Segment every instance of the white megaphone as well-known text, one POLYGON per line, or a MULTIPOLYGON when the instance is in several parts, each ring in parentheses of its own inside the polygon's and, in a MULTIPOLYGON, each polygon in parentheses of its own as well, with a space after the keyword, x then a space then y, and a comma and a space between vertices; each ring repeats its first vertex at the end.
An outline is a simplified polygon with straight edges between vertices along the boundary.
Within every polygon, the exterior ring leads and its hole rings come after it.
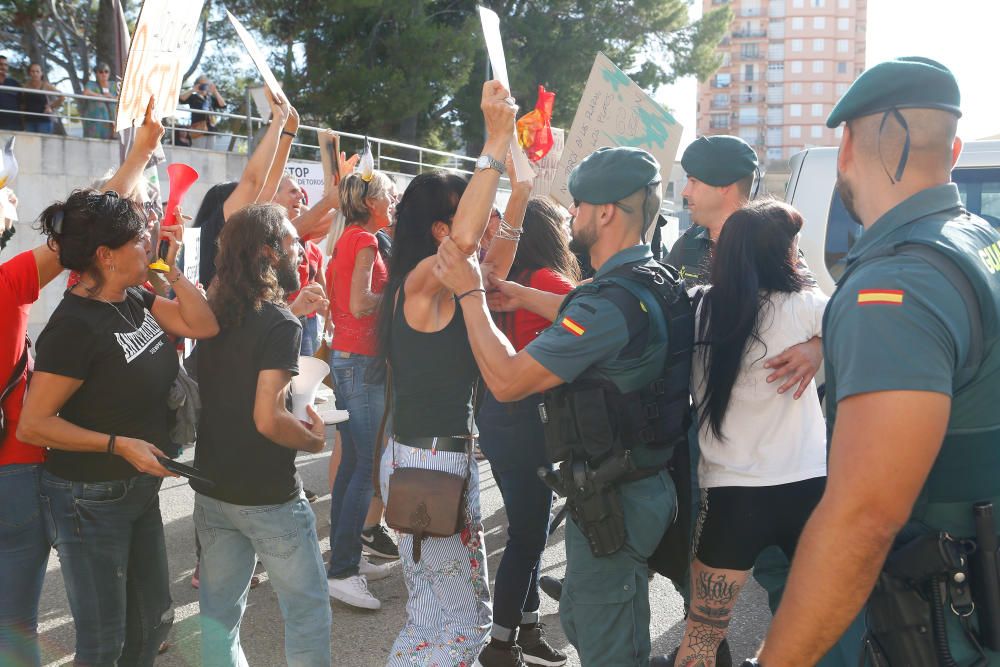
POLYGON ((330 372, 330 367, 326 362, 311 356, 299 356, 299 374, 293 377, 291 384, 293 408, 293 415, 300 420, 308 423, 310 419, 306 411, 306 406, 314 406, 317 389, 323 380, 330 372))

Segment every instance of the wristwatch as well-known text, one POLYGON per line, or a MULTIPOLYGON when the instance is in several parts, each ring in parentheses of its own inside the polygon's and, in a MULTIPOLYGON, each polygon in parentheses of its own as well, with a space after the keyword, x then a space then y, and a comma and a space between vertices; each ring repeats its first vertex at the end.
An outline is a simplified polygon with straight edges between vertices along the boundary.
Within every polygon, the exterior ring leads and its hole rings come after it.
POLYGON ((477 160, 476 165, 476 171, 488 169, 494 169, 502 176, 505 174, 506 170, 503 162, 498 161, 488 154, 481 154, 477 160))

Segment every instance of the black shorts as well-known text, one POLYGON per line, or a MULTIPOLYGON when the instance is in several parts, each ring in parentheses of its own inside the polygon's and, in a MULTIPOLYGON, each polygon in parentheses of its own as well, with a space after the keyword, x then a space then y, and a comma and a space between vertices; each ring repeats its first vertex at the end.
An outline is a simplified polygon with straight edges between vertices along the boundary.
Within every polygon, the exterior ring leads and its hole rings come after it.
POLYGON ((761 552, 771 545, 779 546, 791 561, 804 525, 823 494, 826 478, 820 477, 782 485, 759 487, 717 487, 702 490, 702 496, 695 534, 695 556, 708 567, 743 571, 750 570, 761 552))

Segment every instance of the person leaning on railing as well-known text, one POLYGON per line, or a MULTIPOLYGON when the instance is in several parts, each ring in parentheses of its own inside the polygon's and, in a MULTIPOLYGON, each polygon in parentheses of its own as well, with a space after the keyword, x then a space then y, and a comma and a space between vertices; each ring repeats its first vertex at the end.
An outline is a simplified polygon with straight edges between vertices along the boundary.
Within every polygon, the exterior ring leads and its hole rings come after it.
MULTIPOLYGON (((39 93, 22 93, 22 108, 26 113, 24 117, 24 127, 25 131, 49 134, 53 133, 53 118, 41 114, 51 114, 62 105, 64 98, 58 95, 53 96, 39 93)), ((26 90, 47 91, 58 93, 57 89, 47 81, 41 65, 33 62, 28 69, 29 79, 22 85, 26 90)))
MULTIPOLYGON (((114 128, 111 120, 115 112, 116 103, 107 101, 79 101, 83 124, 83 130, 85 138, 112 139, 114 135, 114 128)), ((109 82, 110 72, 109 65, 100 62, 95 70, 95 81, 86 82, 82 95, 107 100, 116 99, 116 94, 109 82)))

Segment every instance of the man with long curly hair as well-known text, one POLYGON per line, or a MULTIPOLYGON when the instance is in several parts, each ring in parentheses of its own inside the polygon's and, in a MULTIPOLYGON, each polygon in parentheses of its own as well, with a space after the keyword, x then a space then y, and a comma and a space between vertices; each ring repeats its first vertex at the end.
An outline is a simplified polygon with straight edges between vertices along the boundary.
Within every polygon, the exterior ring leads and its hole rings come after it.
POLYGON ((215 485, 191 482, 196 492, 195 522, 201 546, 200 587, 203 663, 207 665, 247 665, 240 645, 239 630, 257 554, 263 562, 279 600, 285 623, 285 648, 288 665, 327 667, 331 662, 331 614, 325 586, 326 574, 316 535, 315 518, 303 494, 295 463, 296 451, 320 452, 325 446, 325 426, 317 414, 309 408, 310 425, 305 425, 289 412, 291 376, 297 374, 302 326, 286 305, 286 294, 298 289, 299 242, 295 230, 278 205, 251 205, 234 214, 222 230, 216 263, 217 271, 208 299, 220 325, 220 334, 198 348, 198 372, 203 408, 194 463, 215 485))

